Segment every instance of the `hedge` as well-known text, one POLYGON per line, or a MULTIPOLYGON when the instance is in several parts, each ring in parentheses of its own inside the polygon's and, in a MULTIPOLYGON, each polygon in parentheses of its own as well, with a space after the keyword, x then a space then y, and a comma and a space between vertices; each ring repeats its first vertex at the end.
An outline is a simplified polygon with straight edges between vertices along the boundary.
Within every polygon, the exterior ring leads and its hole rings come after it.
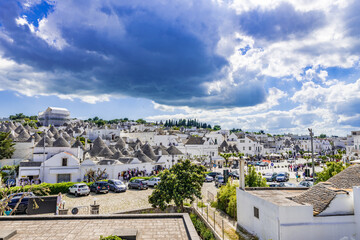
MULTIPOLYGON (((18 192, 26 192, 30 189, 35 195, 39 196, 52 195, 56 195, 61 192, 63 194, 68 192, 69 187, 73 186, 73 185, 77 183, 73 182, 64 182, 62 183, 57 183, 53 184, 49 183, 42 183, 38 185, 30 185, 11 187, 10 189, 6 188, 1 188, 0 191, 0 199, 11 193, 18 192)), ((89 183, 84 183, 89 186, 93 183, 91 182, 89 183)))
POLYGON ((191 213, 190 212, 190 217, 196 230, 202 239, 207 240, 215 240, 215 237, 212 231, 208 228, 207 227, 195 214, 191 213))
POLYGON ((114 235, 109 235, 111 236, 103 237, 101 234, 100 239, 101 240, 123 240, 119 237, 114 235))

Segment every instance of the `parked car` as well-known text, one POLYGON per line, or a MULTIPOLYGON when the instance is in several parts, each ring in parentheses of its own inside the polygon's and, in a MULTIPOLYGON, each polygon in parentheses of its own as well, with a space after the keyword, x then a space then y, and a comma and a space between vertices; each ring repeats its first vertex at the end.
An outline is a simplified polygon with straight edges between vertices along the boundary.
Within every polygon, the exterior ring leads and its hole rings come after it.
POLYGON ((233 172, 229 172, 229 176, 233 178, 234 179, 239 179, 239 173, 235 171, 233 172))
POLYGON ((289 163, 295 162, 296 161, 292 158, 290 158, 286 161, 289 163))
POLYGON ((224 180, 224 177, 220 175, 219 175, 215 177, 215 185, 216 187, 220 187, 221 185, 225 185, 226 184, 224 180))
POLYGON ((147 181, 145 181, 147 185, 152 187, 157 186, 160 182, 161 179, 158 177, 154 177, 152 178, 147 181))
POLYGON ((285 182, 281 182, 280 184, 279 182, 279 187, 297 187, 297 185, 293 183, 285 182))
POLYGON ((215 179, 216 176, 221 175, 223 175, 219 172, 210 172, 210 173, 206 175, 213 177, 215 179))
POLYGON ((267 185, 270 187, 279 187, 279 183, 273 182, 267 182, 267 185))
POLYGON ((128 188, 131 189, 137 188, 138 189, 148 189, 148 185, 147 185, 145 180, 143 179, 136 179, 128 183, 128 188))
POLYGON ((74 184, 73 186, 69 187, 69 192, 70 194, 74 194, 76 198, 77 197, 80 195, 89 195, 90 193, 90 188, 84 183, 80 183, 78 184, 74 184))
POLYGON ((8 187, 12 187, 16 186, 16 180, 12 178, 10 178, 5 181, 5 185, 8 187))
POLYGON ((90 191, 94 192, 98 194, 99 193, 108 193, 110 188, 108 183, 103 181, 101 182, 96 182, 91 185, 90 186, 90 191))
POLYGON ((126 185, 120 180, 114 179, 110 180, 108 180, 109 187, 109 191, 110 190, 114 192, 125 192, 127 189, 126 185))
POLYGON ((267 162, 262 162, 258 164, 260 165, 258 166, 265 167, 266 167, 270 164, 267 162))
POLYGON ((278 174, 276 178, 276 181, 279 182, 287 182, 289 179, 289 173, 285 172, 282 172, 278 173, 278 174))
POLYGON ((11 194, 7 197, 12 199, 8 202, 8 207, 12 209, 14 209, 16 205, 19 201, 23 194, 26 194, 21 201, 16 210, 15 213, 21 213, 25 214, 27 213, 28 203, 30 198, 35 197, 35 194, 31 192, 27 193, 28 192, 19 192, 21 193, 17 193, 11 194))
POLYGON ((311 181, 301 181, 298 185, 298 187, 312 187, 313 186, 313 182, 311 181))
POLYGON ((265 178, 267 182, 271 182, 276 181, 277 173, 275 172, 272 173, 270 172, 266 173, 265 172, 264 178, 265 178))
POLYGON ((205 182, 211 182, 215 179, 214 178, 208 175, 206 175, 205 178, 205 182))

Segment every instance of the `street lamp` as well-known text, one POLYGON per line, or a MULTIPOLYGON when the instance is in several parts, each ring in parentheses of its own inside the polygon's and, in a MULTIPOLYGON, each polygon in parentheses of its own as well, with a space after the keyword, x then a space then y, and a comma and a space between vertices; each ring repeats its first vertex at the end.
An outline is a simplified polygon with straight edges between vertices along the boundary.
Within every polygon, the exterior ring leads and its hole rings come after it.
POLYGON ((312 168, 313 176, 313 180, 315 180, 315 172, 314 157, 313 143, 313 139, 314 133, 313 135, 312 129, 308 128, 309 133, 310 133, 311 140, 311 144, 312 160, 312 168))

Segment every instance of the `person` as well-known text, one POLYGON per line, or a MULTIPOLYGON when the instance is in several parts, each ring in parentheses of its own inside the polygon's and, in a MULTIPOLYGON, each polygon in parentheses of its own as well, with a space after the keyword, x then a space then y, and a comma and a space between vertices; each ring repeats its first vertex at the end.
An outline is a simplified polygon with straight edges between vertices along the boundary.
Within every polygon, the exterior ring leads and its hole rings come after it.
POLYGON ((298 183, 299 176, 298 172, 296 170, 296 180, 298 183))

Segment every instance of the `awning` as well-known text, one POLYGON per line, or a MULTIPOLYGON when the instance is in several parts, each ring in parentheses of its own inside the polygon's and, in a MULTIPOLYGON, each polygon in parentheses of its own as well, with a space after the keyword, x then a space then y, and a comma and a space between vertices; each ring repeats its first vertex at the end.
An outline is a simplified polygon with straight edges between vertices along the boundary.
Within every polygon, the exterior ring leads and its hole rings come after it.
POLYGON ((77 168, 58 168, 54 169, 50 169, 50 174, 65 174, 78 173, 79 171, 79 169, 77 168))
POLYGON ((22 176, 39 176, 40 174, 40 170, 34 169, 32 170, 21 170, 19 175, 22 176))

